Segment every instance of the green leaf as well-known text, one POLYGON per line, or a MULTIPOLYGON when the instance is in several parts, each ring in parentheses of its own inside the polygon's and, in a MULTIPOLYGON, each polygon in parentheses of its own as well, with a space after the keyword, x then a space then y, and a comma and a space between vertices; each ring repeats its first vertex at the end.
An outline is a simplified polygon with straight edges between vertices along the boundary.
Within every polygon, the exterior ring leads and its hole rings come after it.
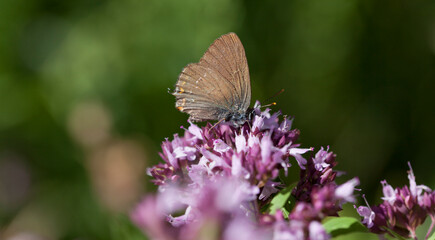
POLYGON ((430 240, 435 240, 435 232, 427 239, 430 240))
POLYGON ((284 218, 288 219, 288 217, 290 213, 285 207, 283 208, 281 208, 284 218))
POLYGON ((334 240, 350 240, 348 239, 357 240, 379 240, 379 236, 376 234, 372 233, 354 232, 353 233, 345 234, 335 237, 331 238, 334 240))
POLYGON ((360 221, 355 218, 351 217, 329 217, 324 220, 323 225, 326 231, 334 237, 355 232, 368 232, 368 230, 365 226, 360 223, 360 221))
MULTIPOLYGON (((287 201, 283 208, 282 207, 283 212, 287 212, 290 213, 295 206, 296 204, 296 198, 292 195, 291 194, 287 201)), ((290 214, 287 214, 286 219, 287 217, 290 214)))
POLYGON ((269 208, 267 212, 270 214, 275 214, 278 209, 282 209, 285 214, 288 215, 289 211, 285 209, 284 208, 284 207, 288 201, 289 198, 293 189, 297 184, 297 182, 291 184, 282 190, 274 196, 270 203, 269 208))

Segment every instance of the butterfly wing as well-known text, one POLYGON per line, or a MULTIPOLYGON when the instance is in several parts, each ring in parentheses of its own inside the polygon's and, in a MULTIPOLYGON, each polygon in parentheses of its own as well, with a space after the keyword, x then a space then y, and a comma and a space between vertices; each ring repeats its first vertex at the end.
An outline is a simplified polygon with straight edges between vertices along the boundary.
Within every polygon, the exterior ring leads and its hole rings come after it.
POLYGON ((176 89, 173 95, 176 96, 176 108, 189 114, 192 121, 216 120, 225 119, 227 116, 236 112, 245 112, 249 106, 251 95, 249 72, 247 61, 242 43, 235 33, 228 33, 215 40, 208 49, 198 63, 188 64, 182 71, 176 84, 176 89))

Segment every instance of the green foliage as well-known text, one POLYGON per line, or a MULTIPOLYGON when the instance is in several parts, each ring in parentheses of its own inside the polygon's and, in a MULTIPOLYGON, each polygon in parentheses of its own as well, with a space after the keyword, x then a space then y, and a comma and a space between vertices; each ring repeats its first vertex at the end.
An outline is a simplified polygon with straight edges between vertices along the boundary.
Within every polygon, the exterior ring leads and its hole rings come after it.
POLYGON ((111 235, 113 239, 119 239, 138 240, 144 240, 148 239, 144 235, 137 227, 133 225, 129 218, 125 216, 120 215, 122 216, 113 217, 113 219, 111 219, 110 229, 111 235))
POLYGON ((297 183, 298 182, 291 184, 277 193, 272 199, 268 207, 267 213, 271 214, 275 214, 276 211, 280 209, 283 213, 285 217, 288 217, 288 215, 292 208, 291 207, 293 203, 295 202, 290 200, 291 198, 291 193, 297 184, 297 183))
POLYGON ((379 240, 379 236, 375 234, 371 233, 353 232, 352 233, 340 235, 331 239, 336 240, 379 240))
POLYGON ((368 232, 367 228, 363 225, 361 223, 358 219, 350 217, 328 217, 323 221, 323 225, 326 231, 334 237, 351 233, 358 232, 368 232))

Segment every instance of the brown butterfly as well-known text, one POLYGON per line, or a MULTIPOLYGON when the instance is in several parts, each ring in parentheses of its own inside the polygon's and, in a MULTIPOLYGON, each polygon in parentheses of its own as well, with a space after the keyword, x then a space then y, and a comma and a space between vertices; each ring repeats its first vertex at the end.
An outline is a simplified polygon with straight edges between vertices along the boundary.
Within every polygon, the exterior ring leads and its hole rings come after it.
POLYGON ((237 126, 241 125, 249 119, 252 112, 249 108, 251 97, 251 92, 249 72, 247 61, 244 48, 238 36, 233 32, 223 35, 213 42, 198 63, 191 63, 184 68, 178 78, 175 91, 173 94, 176 98, 176 108, 182 112, 190 114, 189 120, 195 122, 209 120, 229 121, 237 126))

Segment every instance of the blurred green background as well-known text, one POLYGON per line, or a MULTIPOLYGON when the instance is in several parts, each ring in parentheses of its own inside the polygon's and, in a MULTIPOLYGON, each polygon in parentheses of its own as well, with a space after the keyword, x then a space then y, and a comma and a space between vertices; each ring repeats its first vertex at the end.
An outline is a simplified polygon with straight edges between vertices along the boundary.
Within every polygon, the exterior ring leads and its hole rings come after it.
POLYGON ((435 1, 367 0, 262 1, 198 0, 97 0, 93 1, 17 0, 0 0, 0 239, 144 239, 130 223, 126 214, 145 192, 154 190, 145 174, 145 168, 160 161, 158 154, 160 142, 176 132, 181 132, 180 125, 187 125, 187 116, 174 108, 174 97, 167 93, 167 88, 172 88, 182 68, 190 62, 197 62, 214 39, 230 31, 237 32, 245 47, 250 69, 253 99, 265 100, 284 87, 286 91, 274 100, 279 103, 274 109, 295 117, 294 127, 301 129, 301 146, 329 146, 338 156, 338 169, 348 172, 347 178, 359 175, 363 191, 372 203, 379 202, 381 191, 379 181, 386 178, 394 187, 407 184, 407 161, 411 161, 419 183, 435 188, 435 160, 432 149, 435 145, 435 1))

